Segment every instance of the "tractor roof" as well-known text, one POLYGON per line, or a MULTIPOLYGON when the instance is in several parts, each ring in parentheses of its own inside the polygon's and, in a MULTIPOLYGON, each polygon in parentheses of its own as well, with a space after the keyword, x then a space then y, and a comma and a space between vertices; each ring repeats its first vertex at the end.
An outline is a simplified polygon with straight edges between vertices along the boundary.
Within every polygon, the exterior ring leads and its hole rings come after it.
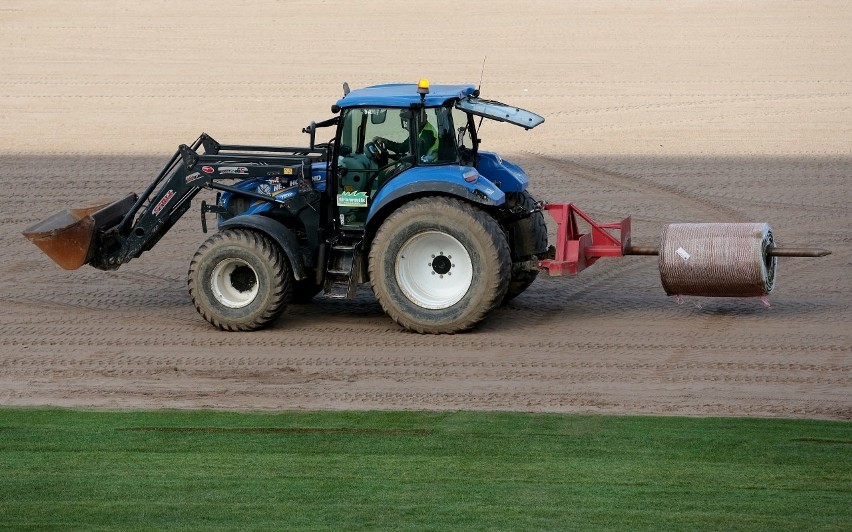
MULTIPOLYGON (((421 100, 417 84, 382 84, 354 90, 336 102, 340 108, 361 107, 392 107, 407 108, 414 104, 419 104, 421 100)), ((476 89, 473 85, 431 85, 425 97, 425 106, 430 107, 440 106, 450 101, 464 98, 473 94, 476 89)))

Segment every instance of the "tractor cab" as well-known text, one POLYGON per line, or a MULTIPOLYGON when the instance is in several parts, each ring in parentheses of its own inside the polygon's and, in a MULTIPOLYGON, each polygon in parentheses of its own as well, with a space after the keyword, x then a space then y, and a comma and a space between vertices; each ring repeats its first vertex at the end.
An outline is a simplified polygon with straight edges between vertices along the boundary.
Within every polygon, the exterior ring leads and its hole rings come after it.
POLYGON ((473 93, 473 86, 443 86, 430 90, 424 79, 416 91, 413 85, 386 85, 362 89, 348 93, 335 106, 339 113, 337 140, 331 163, 331 173, 336 179, 335 190, 339 224, 344 229, 363 229, 373 200, 382 189, 398 176, 415 167, 462 166, 474 166, 476 141, 469 113, 453 107, 459 98, 473 93))
POLYGON ((381 189, 395 178, 413 167, 430 167, 448 165, 474 166, 474 145, 472 128, 468 127, 466 115, 450 107, 439 107, 420 109, 364 107, 344 110, 342 114, 337 155, 332 162, 332 172, 337 178, 337 206, 341 208, 340 222, 342 226, 363 226, 371 203, 381 189), (457 120, 463 124, 460 128, 467 133, 460 137, 455 134, 457 120))
POLYGON ((431 85, 423 78, 418 84, 390 84, 373 86, 351 91, 344 84, 344 95, 332 108, 338 130, 330 165, 330 191, 339 210, 336 219, 341 229, 362 230, 379 209, 376 204, 396 195, 394 187, 407 187, 407 193, 413 193, 420 183, 420 189, 464 197, 474 202, 497 206, 504 202, 502 192, 523 192, 528 179, 521 169, 490 152, 479 152, 475 118, 486 118, 532 129, 544 121, 543 117, 522 109, 497 102, 480 99, 478 90, 472 85, 431 85))

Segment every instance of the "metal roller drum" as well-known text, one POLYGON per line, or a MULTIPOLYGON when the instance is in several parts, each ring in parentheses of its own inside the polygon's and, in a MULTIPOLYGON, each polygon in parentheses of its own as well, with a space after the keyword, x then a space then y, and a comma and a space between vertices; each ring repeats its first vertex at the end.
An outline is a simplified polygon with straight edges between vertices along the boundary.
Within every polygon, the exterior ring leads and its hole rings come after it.
POLYGON ((671 224, 663 228, 659 255, 659 266, 662 285, 668 295, 688 295, 714 297, 756 297, 768 295, 774 287, 778 259, 767 252, 774 247, 772 231, 769 225, 764 223, 696 223, 692 224, 671 224))

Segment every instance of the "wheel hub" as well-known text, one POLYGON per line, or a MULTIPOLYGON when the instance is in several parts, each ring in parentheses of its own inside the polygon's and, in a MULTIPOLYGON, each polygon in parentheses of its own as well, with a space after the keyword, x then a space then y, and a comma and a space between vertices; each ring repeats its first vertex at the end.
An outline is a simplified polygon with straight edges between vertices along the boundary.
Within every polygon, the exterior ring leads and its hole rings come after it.
POLYGON ((230 258, 219 262, 213 271, 210 280, 212 292, 217 301, 228 308, 241 308, 250 304, 257 296, 259 287, 257 273, 246 261, 236 258, 230 258))
POLYGON ((431 264, 431 266, 436 273, 441 275, 446 274, 452 269, 452 264, 449 258, 441 254, 435 257, 431 264))
POLYGON ((230 276, 231 285, 237 290, 242 293, 249 291, 255 286, 257 280, 252 269, 246 266, 238 266, 233 271, 230 276))

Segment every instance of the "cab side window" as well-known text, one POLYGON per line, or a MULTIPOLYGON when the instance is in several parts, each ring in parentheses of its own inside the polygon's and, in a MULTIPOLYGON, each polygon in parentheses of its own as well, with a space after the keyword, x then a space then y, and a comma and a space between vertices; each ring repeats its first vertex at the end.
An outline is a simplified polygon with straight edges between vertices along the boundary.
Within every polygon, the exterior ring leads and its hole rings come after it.
POLYGON ((458 152, 453 127, 453 117, 450 108, 442 107, 440 108, 426 109, 425 117, 428 124, 424 127, 435 135, 437 144, 431 151, 429 155, 425 160, 421 156, 421 161, 437 164, 449 164, 458 162, 458 152))
POLYGON ((464 165, 475 166, 474 155, 474 149, 473 128, 468 114, 460 110, 454 108, 452 114, 454 129, 454 138, 458 150, 460 163, 464 165))

